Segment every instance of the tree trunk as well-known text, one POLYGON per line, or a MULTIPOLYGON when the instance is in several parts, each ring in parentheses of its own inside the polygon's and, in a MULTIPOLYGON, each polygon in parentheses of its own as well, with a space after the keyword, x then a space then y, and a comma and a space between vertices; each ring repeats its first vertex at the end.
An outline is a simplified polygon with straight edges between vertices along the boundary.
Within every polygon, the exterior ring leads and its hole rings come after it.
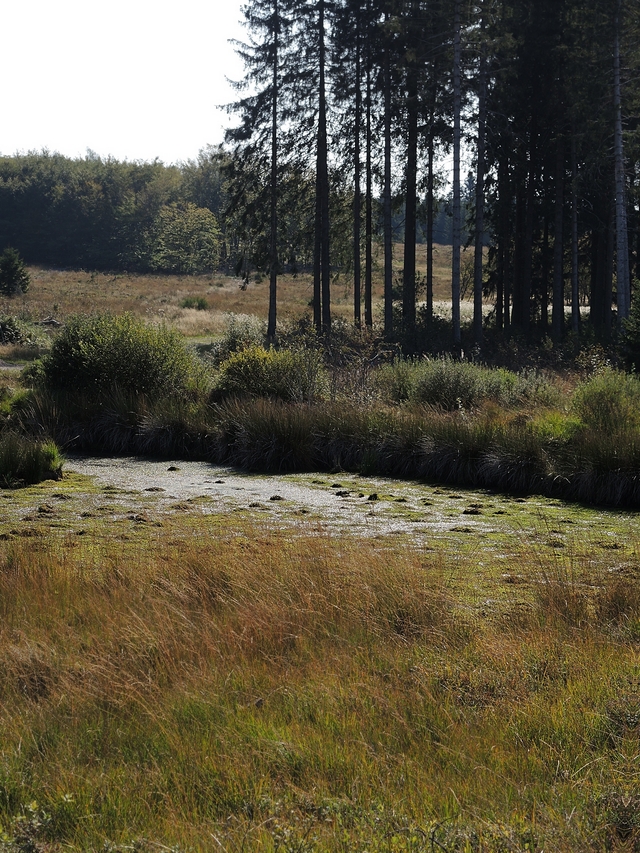
POLYGON ((460 177, 461 122, 461 0, 455 0, 454 25, 453 99, 453 174, 452 178, 453 190, 453 229, 452 252, 452 320, 454 349, 459 352, 461 343, 460 312, 460 260, 461 238, 461 202, 460 177))
POLYGON ((354 277, 354 323, 359 328, 361 324, 361 188, 360 140, 361 130, 362 95, 361 90, 361 57, 360 34, 360 4, 358 1, 355 26, 356 30, 355 55, 355 105, 354 128, 354 193, 353 216, 353 255, 354 277))
POLYGON ((620 65, 620 36, 622 25, 622 0, 617 0, 615 19, 614 46, 614 95, 615 127, 614 140, 616 203, 616 258, 618 325, 622 332, 622 322, 630 316, 630 286, 627 225, 625 194, 625 175, 622 122, 620 65))
POLYGON ((509 299, 507 283, 508 267, 508 248, 510 240, 511 213, 511 199, 507 158, 503 155, 499 157, 498 174, 499 235, 497 243, 497 273, 496 296, 496 326, 499 331, 508 326, 509 318, 509 299))
POLYGON ((533 275, 533 251, 535 212, 535 191, 538 162, 538 139, 537 116, 535 112, 532 118, 532 124, 530 146, 525 215, 525 227, 523 259, 523 283, 521 329, 526 336, 530 334, 531 314, 532 281, 533 275))
POLYGON ((428 159, 427 192, 426 250, 426 302, 427 324, 430 328, 433 318, 433 276, 434 260, 433 241, 434 219, 434 139, 433 128, 431 128, 429 136, 428 159))
MULTIPOLYGON (((372 212, 373 202, 372 179, 372 138, 371 115, 372 107, 371 98, 372 94, 370 49, 368 36, 367 41, 367 61, 366 84, 367 89, 366 102, 366 190, 365 213, 365 294, 364 298, 365 304, 365 325, 370 328, 373 324, 372 313, 372 295, 373 261, 372 243, 373 235, 372 212)), ((368 0, 367 7, 369 12, 370 0, 368 0)), ((370 19, 369 13, 366 20, 370 19)))
POLYGON ((571 304, 572 330, 576 335, 579 331, 580 325, 579 286, 579 257, 578 234, 578 178, 575 130, 572 130, 571 158, 572 177, 571 200, 571 271, 572 297, 571 304))
MULTIPOLYGON (((485 164, 486 112, 486 92, 487 88, 486 73, 486 54, 484 40, 481 46, 478 85, 478 114, 477 159, 475 198, 474 282, 474 314, 473 327, 476 346, 481 347, 483 338, 483 255, 484 233, 484 186, 485 164)), ((482 35, 484 30, 484 17, 481 21, 481 29, 482 35)))
POLYGON ((403 284, 403 330, 408 347, 413 348, 415 333, 416 309, 416 212, 417 172, 418 114, 417 74, 415 68, 410 66, 407 89, 407 147, 405 171, 406 198, 405 204, 404 255, 403 284))
MULTIPOLYGON (((391 76, 389 35, 387 31, 384 50, 384 173, 383 206, 384 256, 384 335, 389 340, 393 334, 392 268, 392 254, 393 250, 392 235, 391 178, 391 76)), ((388 13, 384 18, 388 24, 388 13)))
POLYGON ((271 221, 270 226, 270 277, 267 339, 271 344, 276 338, 278 254, 277 247, 278 218, 277 213, 278 189, 278 120, 279 30, 279 15, 278 0, 274 0, 274 21, 275 19, 273 54, 272 85, 271 169, 270 204, 271 221))
POLYGON ((550 257, 549 232, 549 219, 545 215, 541 263, 540 311, 540 323, 542 332, 546 337, 549 322, 548 313, 549 279, 550 257))
POLYGON ((556 143, 555 205, 554 238, 554 270, 552 304, 552 340, 556 345, 561 342, 564 331, 564 246, 563 241, 564 219, 564 178, 565 168, 564 139, 560 133, 556 143))
POLYGON ((321 325, 323 334, 329 335, 331 328, 330 293, 329 223, 329 190, 327 140, 327 119, 325 73, 326 63, 325 34, 325 0, 319 0, 319 99, 317 157, 319 204, 319 214, 321 234, 320 241, 321 315, 321 325))
POLYGON ((524 246, 526 235, 526 217, 525 213, 526 203, 525 180, 521 163, 519 164, 515 175, 515 214, 513 260, 513 275, 511 323, 514 328, 522 331, 524 321, 523 319, 525 311, 524 305, 525 301, 525 255, 524 246))

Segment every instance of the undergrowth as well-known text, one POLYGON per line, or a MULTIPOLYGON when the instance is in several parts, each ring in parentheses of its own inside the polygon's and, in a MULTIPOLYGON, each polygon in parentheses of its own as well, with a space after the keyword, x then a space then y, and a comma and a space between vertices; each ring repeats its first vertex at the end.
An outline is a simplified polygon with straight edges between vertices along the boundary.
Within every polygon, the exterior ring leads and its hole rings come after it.
POLYGON ((147 326, 130 315, 73 317, 55 340, 49 354, 23 372, 24 382, 35 387, 28 400, 16 393, 2 403, 1 415, 12 430, 55 440, 62 446, 107 453, 136 453, 204 459, 262 471, 340 470, 405 477, 519 493, 534 493, 614 506, 640 506, 640 380, 601 364, 593 376, 578 383, 568 398, 559 381, 534 370, 517 373, 452 359, 390 360, 369 334, 342 340, 338 334, 324 350, 314 331, 301 327, 294 336, 298 348, 266 349, 255 343, 256 327, 233 316, 222 348, 205 364, 166 328, 147 326))

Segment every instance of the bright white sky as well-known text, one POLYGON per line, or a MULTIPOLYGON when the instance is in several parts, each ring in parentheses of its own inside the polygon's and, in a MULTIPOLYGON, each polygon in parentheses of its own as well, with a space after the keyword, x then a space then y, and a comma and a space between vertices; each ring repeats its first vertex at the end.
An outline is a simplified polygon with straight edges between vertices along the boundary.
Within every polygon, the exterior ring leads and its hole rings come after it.
POLYGON ((158 158, 168 164, 194 158, 203 146, 221 142, 228 116, 216 107, 236 97, 225 80, 242 78, 242 66, 227 39, 246 37, 240 24, 242 0, 182 0, 172 3, 155 0, 4 0, 2 7, 2 42, 0 46, 0 78, 3 82, 0 128, 0 154, 46 149, 72 157, 84 157, 89 148, 102 157, 149 161, 158 158))

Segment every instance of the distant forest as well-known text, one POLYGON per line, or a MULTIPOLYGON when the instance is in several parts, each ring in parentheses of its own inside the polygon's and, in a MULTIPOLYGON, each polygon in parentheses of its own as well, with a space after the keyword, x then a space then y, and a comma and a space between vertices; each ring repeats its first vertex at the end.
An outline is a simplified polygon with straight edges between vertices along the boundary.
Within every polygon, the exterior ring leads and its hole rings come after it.
MULTIPOLYGON (((102 159, 90 153, 86 158, 72 159, 43 151, 0 158, 0 246, 15 246, 29 263, 71 268, 189 273, 208 272, 217 269, 241 273, 260 268, 260 232, 247 226, 242 209, 230 207, 229 192, 232 155, 221 147, 203 148, 197 160, 169 167, 160 162, 144 163, 102 159)), ((299 221, 294 228, 301 242, 287 269, 302 269, 312 263, 313 248, 304 235, 312 232, 308 222, 299 221)), ((436 219, 435 242, 452 243, 450 202, 442 200, 436 219)), ((394 212, 394 237, 401 240, 404 226, 401 212, 394 212)), ((417 224, 417 241, 424 244, 426 236, 424 226, 417 224)), ((268 182, 268 178, 259 173, 252 177, 252 183, 268 182)), ((308 198, 313 197, 313 182, 305 187, 308 198)), ((344 209, 352 199, 335 199, 344 209)))
POLYGON ((69 159, 59 154, 43 152, 0 158, 0 246, 10 245, 19 250, 27 262, 62 267, 104 270, 153 271, 188 273, 210 270, 219 266, 222 234, 220 222, 224 199, 219 152, 205 151, 198 160, 178 167, 166 166, 160 162, 145 163, 104 160, 92 154, 82 159, 69 159))

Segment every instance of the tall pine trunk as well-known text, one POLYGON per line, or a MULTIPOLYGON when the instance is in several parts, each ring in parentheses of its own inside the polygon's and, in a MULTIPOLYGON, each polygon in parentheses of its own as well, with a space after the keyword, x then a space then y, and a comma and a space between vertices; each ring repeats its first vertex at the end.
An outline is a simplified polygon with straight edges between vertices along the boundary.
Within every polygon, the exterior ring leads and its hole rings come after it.
POLYGON ((575 127, 572 131, 571 158, 572 181, 571 188, 571 292, 572 297, 571 302, 572 331, 577 334, 580 326, 579 283, 579 257, 578 234, 578 176, 575 127))
POLYGON ((365 324, 368 328, 373 326, 372 309, 373 255, 373 199, 372 176, 372 132, 371 119, 372 105, 371 100, 372 90, 370 56, 368 47, 367 52, 367 72, 366 85, 367 89, 366 104, 366 176, 365 227, 365 292, 364 296, 365 308, 365 324))
MULTIPOLYGON (((485 162, 486 116, 486 56, 484 42, 481 46, 478 81, 478 113, 477 158, 475 200, 474 272, 474 318, 473 322, 474 340, 478 347, 482 346, 483 334, 483 254, 484 232, 484 196, 485 162)), ((481 20, 481 30, 484 31, 484 20, 481 20)))
POLYGON ((433 283, 434 261, 433 239, 434 223, 434 136, 432 128, 429 136, 428 159, 427 191, 426 249, 426 300, 427 326, 431 326, 433 318, 433 283))
POLYGON ((452 317, 454 350, 460 351, 461 342, 460 313, 460 261, 461 239, 461 197, 460 174, 461 132, 461 0, 455 0, 454 17, 453 102, 453 174, 452 178, 453 188, 453 228, 452 251, 452 317))
POLYGON ((278 0, 274 0, 274 31, 272 83, 271 172, 270 199, 270 276, 268 321, 267 338, 269 342, 274 342, 276 334, 278 256, 277 245, 278 218, 277 213, 278 189, 278 101, 279 90, 278 86, 279 64, 279 15, 278 0))
MULTIPOLYGON (((384 172, 383 205, 384 257, 384 335, 389 340, 393 334, 392 264, 392 254, 393 250, 392 235, 391 178, 391 76, 389 34, 387 30, 385 34, 384 59, 384 77, 383 81, 384 93, 384 172)), ((388 13, 384 19, 388 26, 388 13)))
POLYGON ((354 323, 359 328, 361 324, 361 186, 361 119, 362 107, 361 74, 360 13, 360 3, 358 2, 356 15, 355 54, 355 105, 354 128, 354 192, 353 215, 353 257, 354 279, 354 323))
POLYGON ((625 174, 622 124, 620 38, 622 23, 622 0, 617 0, 615 18, 614 47, 614 100, 615 120, 614 143, 616 218, 616 260, 618 323, 621 331, 623 321, 629 317, 630 309, 630 285, 626 207, 625 194, 625 174))
POLYGON ((318 201, 317 224, 320 228, 319 247, 319 268, 321 307, 321 329, 324 335, 330 334, 331 324, 330 293, 329 223, 329 190, 327 136, 327 115, 325 75, 326 71, 325 18, 325 0, 319 0, 318 42, 319 82, 317 150, 317 191, 318 201))
POLYGON ((407 146, 405 172, 406 199, 405 204, 404 260, 403 281, 403 331, 409 347, 413 347, 415 334, 416 310, 416 218, 418 120, 417 72, 414 66, 410 66, 407 87, 407 146))
POLYGON ((564 331, 564 242, 563 238, 564 224, 564 182, 565 168, 564 137, 559 133, 556 143, 555 196, 554 241, 554 262, 552 308, 552 340, 557 345, 562 339, 564 331))

